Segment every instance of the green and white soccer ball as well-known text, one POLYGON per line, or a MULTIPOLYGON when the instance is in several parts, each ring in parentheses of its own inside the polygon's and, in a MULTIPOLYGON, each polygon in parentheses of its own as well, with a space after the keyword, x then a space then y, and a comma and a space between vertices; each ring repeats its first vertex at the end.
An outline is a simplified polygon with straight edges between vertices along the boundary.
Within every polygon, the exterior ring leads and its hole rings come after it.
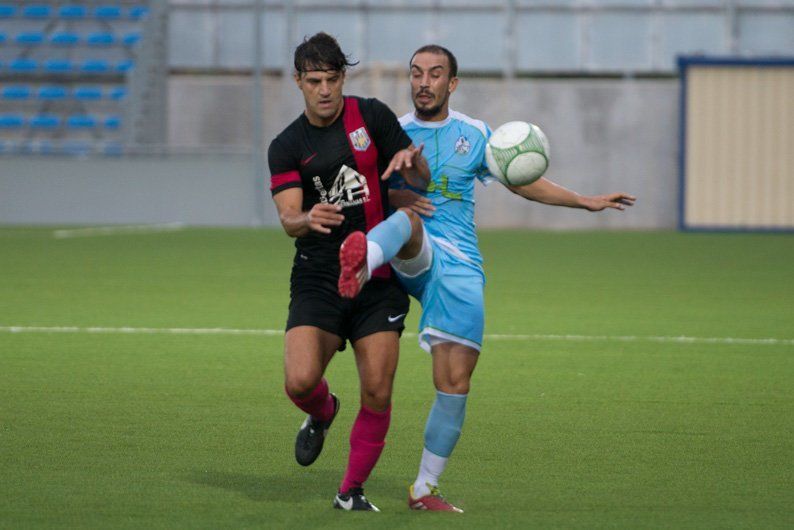
POLYGON ((519 186, 530 184, 540 178, 547 171, 550 155, 550 147, 546 136, 538 126, 531 123, 520 121, 513 121, 504 124, 494 130, 486 146, 486 162, 491 174, 506 185, 519 186))

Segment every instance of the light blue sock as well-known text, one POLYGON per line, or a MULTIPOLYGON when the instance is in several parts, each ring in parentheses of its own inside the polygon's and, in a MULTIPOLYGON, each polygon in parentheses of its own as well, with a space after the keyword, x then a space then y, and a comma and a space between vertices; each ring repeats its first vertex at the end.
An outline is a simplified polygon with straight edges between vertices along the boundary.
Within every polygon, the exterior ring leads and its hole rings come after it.
POLYGON ((450 456, 460 436, 462 426, 464 422, 467 394, 448 394, 437 390, 436 398, 429 415, 424 433, 425 447, 434 454, 446 458, 450 456))
POLYGON ((402 211, 397 211, 386 219, 374 227, 367 235, 367 239, 369 244, 376 243, 382 252, 382 257, 378 256, 379 265, 389 262, 409 240, 411 233, 411 222, 407 214, 402 211))

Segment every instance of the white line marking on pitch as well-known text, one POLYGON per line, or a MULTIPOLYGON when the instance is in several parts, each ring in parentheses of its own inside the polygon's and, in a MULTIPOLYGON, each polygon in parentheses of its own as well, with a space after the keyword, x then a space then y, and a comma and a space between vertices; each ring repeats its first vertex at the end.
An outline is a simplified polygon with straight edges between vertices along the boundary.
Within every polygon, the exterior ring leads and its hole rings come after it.
POLYGON ((100 226, 75 229, 65 229, 55 230, 52 234, 54 238, 59 239, 115 235, 122 234, 138 234, 182 231, 185 227, 184 223, 176 222, 171 223, 134 225, 122 225, 100 226))
MULTIPOLYGON (((708 337, 673 336, 636 336, 604 335, 567 335, 545 334, 486 334, 484 338, 490 340, 519 341, 542 340, 565 341, 604 341, 715 344, 781 345, 794 345, 794 339, 762 338, 708 337)), ((280 329, 245 329, 223 328, 158 328, 136 327, 89 327, 67 326, 0 326, 0 332, 11 333, 77 333, 100 334, 161 334, 184 335, 233 335, 282 336, 285 332, 280 329)), ((416 333, 406 332, 402 334, 407 337, 416 337, 416 333)))

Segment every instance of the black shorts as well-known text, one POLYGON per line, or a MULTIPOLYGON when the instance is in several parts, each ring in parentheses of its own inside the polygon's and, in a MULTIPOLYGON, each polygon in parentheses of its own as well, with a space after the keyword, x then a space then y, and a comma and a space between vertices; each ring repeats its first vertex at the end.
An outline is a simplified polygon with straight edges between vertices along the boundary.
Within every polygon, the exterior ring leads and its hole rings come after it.
POLYGON ((409 309, 409 298, 402 286, 395 280, 373 279, 366 284, 359 295, 351 300, 340 297, 335 283, 309 278, 301 279, 293 278, 289 311, 286 330, 303 325, 316 327, 339 336, 343 341, 339 351, 345 349, 345 341, 353 342, 368 335, 383 331, 395 331, 401 334, 404 329, 404 321, 409 309))

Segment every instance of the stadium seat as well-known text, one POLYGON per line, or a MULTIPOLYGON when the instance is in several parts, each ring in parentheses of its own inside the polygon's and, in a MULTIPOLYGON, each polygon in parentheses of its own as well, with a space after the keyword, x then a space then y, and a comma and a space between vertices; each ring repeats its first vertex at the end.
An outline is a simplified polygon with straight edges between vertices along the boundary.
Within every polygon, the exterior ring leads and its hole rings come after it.
POLYGON ((7 38, 5 33, 4 32, 0 32, 0 45, 4 44, 6 42, 7 38))
POLYGON ((113 20, 117 19, 121 17, 121 9, 119 6, 111 5, 106 5, 104 6, 99 6, 95 8, 94 13, 95 18, 99 19, 108 20, 113 20))
POLYGON ((86 60, 81 64, 80 69, 82 72, 89 73, 103 73, 108 72, 110 68, 106 60, 86 60))
POLYGON ((132 6, 129 11, 129 18, 133 20, 140 20, 144 18, 148 15, 149 11, 148 7, 144 6, 132 6))
POLYGON ((50 37, 50 43, 54 45, 63 46, 72 46, 78 44, 79 40, 80 40, 78 35, 73 33, 65 32, 59 32, 57 33, 53 33, 50 37))
POLYGON ((66 98, 67 92, 65 88, 60 86, 49 85, 40 87, 37 95, 40 100, 50 100, 48 101, 62 100, 66 98))
POLYGON ((37 61, 29 59, 22 58, 18 58, 10 62, 8 66, 11 71, 19 73, 23 73, 32 72, 38 69, 38 65, 37 61))
POLYGON ((124 36, 122 41, 125 46, 134 46, 139 42, 141 37, 140 33, 129 33, 124 36))
POLYGON ((121 73, 125 73, 133 69, 135 64, 133 60, 127 60, 119 62, 116 66, 116 71, 121 73))
POLYGON ((104 121, 104 127, 107 129, 115 130, 119 129, 121 125, 121 121, 122 121, 120 116, 107 116, 104 121))
POLYGON ((41 114, 34 116, 30 119, 29 124, 31 128, 40 129, 55 129, 60 125, 61 121, 60 117, 56 115, 52 114, 41 114))
POLYGON ((14 114, 0 114, 0 128, 5 129, 16 129, 21 128, 24 124, 24 117, 20 115, 14 114))
POLYGON ((79 5, 65 5, 60 7, 59 12, 59 17, 63 19, 71 20, 76 19, 84 19, 87 15, 87 11, 85 6, 79 5))
POLYGON ((87 44, 91 46, 109 46, 114 44, 115 40, 113 33, 101 32, 93 33, 88 35, 86 39, 87 44))
POLYGON ((68 128, 73 129, 83 129, 94 128, 97 124, 96 120, 93 116, 82 114, 76 115, 69 116, 66 123, 68 128))
POLYGON ((44 34, 41 32, 24 32, 16 35, 15 40, 16 43, 23 46, 33 46, 41 44, 44 42, 44 34))
POLYGON ((127 95, 127 90, 123 87, 115 87, 110 89, 108 95, 109 98, 116 101, 125 99, 127 95))
POLYGON ((0 4, 0 18, 10 18, 16 15, 16 6, 12 5, 4 4, 0 4))
POLYGON ((2 98, 9 100, 24 100, 28 99, 31 95, 31 90, 29 86, 25 85, 10 85, 12 86, 7 86, 2 89, 2 98))
POLYGON ((48 18, 51 13, 51 9, 49 5, 28 5, 23 8, 23 16, 26 18, 37 18, 35 19, 48 18))
POLYGON ((78 100, 90 101, 99 100, 102 98, 102 92, 100 87, 96 86, 77 86, 73 91, 73 97, 78 100))
POLYGON ((50 73, 63 73, 70 72, 74 69, 74 65, 71 61, 63 59, 51 59, 44 62, 44 71, 50 73))

